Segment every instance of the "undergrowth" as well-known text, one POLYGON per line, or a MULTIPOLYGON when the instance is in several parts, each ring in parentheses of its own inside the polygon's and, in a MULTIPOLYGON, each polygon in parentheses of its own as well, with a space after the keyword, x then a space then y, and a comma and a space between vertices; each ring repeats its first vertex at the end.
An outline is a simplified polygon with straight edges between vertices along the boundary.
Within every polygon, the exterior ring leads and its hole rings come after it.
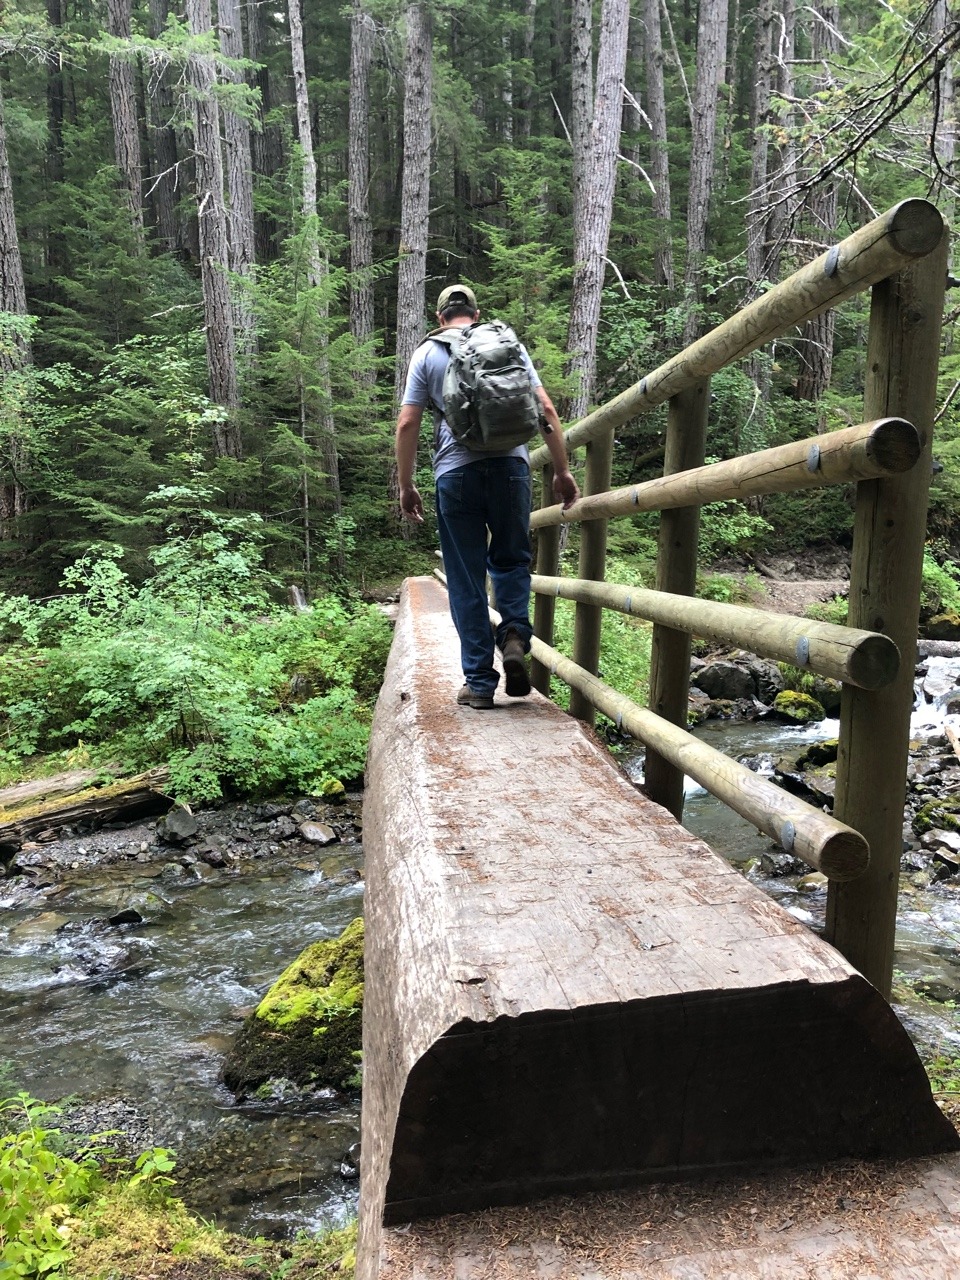
POLYGON ((178 799, 217 800, 226 788, 243 793, 314 792, 330 781, 350 782, 362 776, 369 722, 390 642, 389 624, 375 608, 329 595, 315 601, 310 612, 297 613, 273 603, 275 585, 262 566, 258 522, 203 513, 199 532, 171 532, 167 542, 150 552, 155 572, 141 584, 128 577, 119 547, 106 546, 81 558, 65 572, 59 597, 38 602, 22 597, 0 598, 0 769, 12 777, 29 772, 31 759, 53 755, 64 762, 75 752, 94 767, 109 762, 134 770, 167 761, 178 799))

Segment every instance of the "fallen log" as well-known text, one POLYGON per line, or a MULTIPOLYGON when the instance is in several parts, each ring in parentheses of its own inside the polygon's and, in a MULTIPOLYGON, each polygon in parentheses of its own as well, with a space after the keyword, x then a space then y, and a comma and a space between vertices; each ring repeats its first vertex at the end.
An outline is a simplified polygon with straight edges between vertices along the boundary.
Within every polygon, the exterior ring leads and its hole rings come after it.
POLYGON ((171 800, 163 790, 169 779, 169 769, 160 767, 138 775, 100 786, 87 786, 67 794, 47 792, 43 798, 20 795, 21 802, 0 806, 0 853, 16 853, 30 839, 53 838, 60 828, 80 822, 102 824, 113 820, 120 816, 132 818, 167 809, 171 800))
POLYGON ((960 657, 960 641, 943 641, 920 639, 917 645, 917 658, 924 658, 933 656, 944 657, 960 657))

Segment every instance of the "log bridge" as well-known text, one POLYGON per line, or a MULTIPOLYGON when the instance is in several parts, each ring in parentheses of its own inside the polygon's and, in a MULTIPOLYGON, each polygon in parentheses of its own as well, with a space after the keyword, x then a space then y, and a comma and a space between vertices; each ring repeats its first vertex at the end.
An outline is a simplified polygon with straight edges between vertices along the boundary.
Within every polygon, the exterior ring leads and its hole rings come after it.
MULTIPOLYGON (((634 1184, 829 1159, 957 1152, 959 1136, 934 1103, 920 1060, 889 1005, 913 676, 948 244, 941 214, 924 200, 906 200, 860 229, 564 432, 568 448, 585 447, 584 497, 565 511, 554 503, 546 449, 530 453, 543 482, 537 529, 532 680, 537 693, 481 713, 455 704, 459 651, 442 588, 431 578, 408 580, 371 736, 365 809, 367 904, 359 1280, 520 1275, 490 1253, 514 1228, 474 1232, 477 1217, 536 1200, 532 1213, 549 1222, 544 1197, 568 1195, 602 1239, 593 1204, 634 1184), (819 624, 696 599, 699 510, 704 504, 834 485, 854 487, 855 510, 848 625, 819 624), (686 733, 690 646, 694 633, 842 681, 835 813, 812 809, 686 733), (810 318, 869 288, 872 297, 861 424, 707 465, 710 376, 810 318), (825 939, 810 933, 680 825, 685 774, 829 879, 825 939), (599 678, 602 610, 632 614, 653 624, 648 707, 638 707, 599 678), (605 583, 607 521, 660 511, 656 591, 605 583), (663 477, 611 489, 614 434, 627 421, 667 404, 663 477), (617 768, 590 728, 598 710, 646 745, 643 794, 617 768), (443 1262, 402 1244, 449 1214, 475 1215, 449 1227, 460 1251, 443 1262), (572 657, 553 648, 553 606, 563 596, 576 602, 572 657), (579 576, 559 575, 559 525, 580 523, 579 576), (569 718, 545 697, 555 677, 571 687, 569 718), (465 1253, 467 1237, 484 1240, 476 1266, 465 1253)), ((950 1232, 930 1228, 925 1257, 877 1240, 871 1258, 898 1250, 896 1276, 951 1275, 960 1269, 960 1160, 952 1155, 950 1232)), ((722 1273, 747 1277, 789 1274, 769 1257, 722 1273)), ((596 1256, 570 1274, 616 1280, 596 1256)), ((542 1251, 535 1274, 562 1275, 542 1251)), ((682 1276, 719 1275, 709 1263, 682 1276)), ((866 1253, 857 1275, 876 1273, 866 1253)))
POLYGON ((958 1136, 932 1100, 925 1073, 907 1034, 880 993, 836 951, 779 907, 630 782, 589 729, 537 693, 521 701, 499 695, 491 713, 457 706, 458 650, 442 586, 427 578, 407 580, 372 733, 365 819, 367 932, 359 1279, 378 1277, 385 1231, 416 1219, 701 1173, 840 1156, 912 1155, 956 1149, 958 1136))

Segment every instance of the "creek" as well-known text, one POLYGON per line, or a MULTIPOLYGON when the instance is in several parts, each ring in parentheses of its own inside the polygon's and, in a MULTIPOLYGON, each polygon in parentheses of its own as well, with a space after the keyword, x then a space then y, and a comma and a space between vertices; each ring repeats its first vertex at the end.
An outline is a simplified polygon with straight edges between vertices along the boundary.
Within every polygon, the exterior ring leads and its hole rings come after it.
MULTIPOLYGON (((358 1137, 357 1099, 282 1093, 238 1105, 217 1078, 225 1050, 242 1017, 307 943, 339 933, 362 909, 359 801, 352 799, 355 822, 342 828, 340 842, 321 851, 280 839, 217 868, 181 851, 157 850, 156 824, 142 823, 105 834, 58 841, 56 874, 33 874, 29 892, 14 889, 21 876, 0 883, 0 1059, 10 1059, 17 1083, 41 1098, 81 1097, 101 1127, 129 1128, 135 1141, 167 1145, 178 1152, 182 1194, 191 1208, 236 1231, 277 1236, 341 1224, 356 1212, 357 1183, 343 1157, 358 1137), (112 843, 112 866, 100 862, 96 840, 112 843), (142 918, 126 923, 116 913, 133 909, 142 918)), ((960 877, 927 888, 904 884, 897 936, 898 1012, 916 1041, 960 1056, 960 1033, 950 999, 960 992, 960 877), (941 1001, 912 999, 909 988, 920 983, 941 1001)), ((803 884, 801 875, 768 875, 759 862, 772 843, 690 782, 684 822, 811 928, 822 927, 827 892, 803 884)), ((836 721, 795 728, 771 722, 706 722, 697 735, 735 757, 778 757, 837 734, 836 721)), ((207 827, 228 841, 249 839, 226 814, 206 814, 207 827)), ((640 756, 624 761, 639 780, 640 756)), ((922 726, 928 736, 939 730, 933 721, 922 726)))

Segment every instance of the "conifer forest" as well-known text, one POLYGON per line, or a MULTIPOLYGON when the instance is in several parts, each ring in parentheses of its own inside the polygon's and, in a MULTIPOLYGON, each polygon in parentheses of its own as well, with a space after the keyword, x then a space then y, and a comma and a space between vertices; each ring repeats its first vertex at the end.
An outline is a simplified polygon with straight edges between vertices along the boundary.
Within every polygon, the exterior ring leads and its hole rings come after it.
MULTIPOLYGON (((21 0, 4 6, 0 23, 0 616, 9 650, 1 677, 7 760, 122 738, 141 765, 177 746, 193 754, 185 791, 215 793, 225 770, 243 785, 261 781, 249 742, 226 770, 224 726, 212 727, 197 697, 131 737, 141 707, 183 684, 186 640, 173 638, 193 598, 220 638, 192 658, 206 683, 234 688, 237 664, 283 663, 278 651, 226 655, 223 620, 279 607, 290 584, 329 607, 331 637, 371 598, 433 564, 433 524, 414 533, 397 519, 392 433, 407 361, 430 326, 438 292, 456 279, 475 287, 484 316, 506 319, 523 338, 566 424, 621 391, 751 299, 902 198, 926 196, 951 220, 957 193, 955 70, 960 24, 945 0, 798 5, 792 0, 484 0, 255 3, 250 0, 21 0), (152 675, 133 676, 148 632, 170 641, 169 669, 157 671, 158 647, 146 643, 152 675), (73 673, 52 682, 49 662, 12 661, 54 648, 73 673), (88 644, 94 657, 81 673, 75 656, 88 644)), ((709 455, 720 459, 860 421, 867 297, 820 317, 713 378, 709 455)), ((791 495, 706 508, 701 529, 704 569, 724 555, 845 543, 853 512, 844 490, 824 490, 799 508, 791 495)), ((928 562, 945 606, 960 598, 953 562, 959 478, 956 313, 948 301, 928 562)), ((656 411, 617 432, 614 484, 652 477, 662 469, 664 414, 656 411)), ((642 518, 610 535, 610 569, 648 581, 657 527, 642 518)), ((358 653, 329 660, 348 681, 318 680, 324 695, 350 700, 376 677, 353 670, 379 649, 357 640, 358 653)), ((425 439, 421 490, 431 492, 425 439)))

